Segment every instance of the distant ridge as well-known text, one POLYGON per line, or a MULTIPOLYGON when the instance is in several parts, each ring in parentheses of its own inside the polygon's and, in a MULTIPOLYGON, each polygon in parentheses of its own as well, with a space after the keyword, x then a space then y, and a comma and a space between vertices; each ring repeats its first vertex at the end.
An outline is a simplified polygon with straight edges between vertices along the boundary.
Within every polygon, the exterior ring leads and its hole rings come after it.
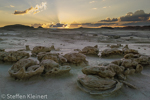
POLYGON ((123 29, 136 30, 150 30, 150 25, 148 26, 129 26, 123 27, 123 29))
POLYGON ((115 28, 109 27, 101 27, 101 29, 113 29, 115 28))
POLYGON ((14 24, 16 25, 8 25, 0 28, 3 29, 34 29, 34 27, 24 25, 18 24, 14 24))

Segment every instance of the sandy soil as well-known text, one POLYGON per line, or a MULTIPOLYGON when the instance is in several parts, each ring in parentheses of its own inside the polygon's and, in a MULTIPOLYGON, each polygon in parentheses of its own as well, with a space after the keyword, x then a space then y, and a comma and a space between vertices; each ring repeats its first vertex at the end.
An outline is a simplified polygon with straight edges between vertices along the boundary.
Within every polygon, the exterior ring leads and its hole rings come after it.
MULTIPOLYGON (((98 29, 92 30, 88 29, 68 30, 53 30, 47 29, 49 30, 20 30, 12 31, 0 30, 0 48, 4 49, 7 51, 14 50, 25 49, 25 45, 29 45, 32 50, 34 46, 49 46, 54 45, 55 47, 60 49, 60 51, 51 51, 56 52, 63 54, 71 52, 77 52, 73 49, 82 49, 86 46, 93 46, 98 45, 99 51, 106 49, 108 44, 115 44, 120 43, 124 45, 128 44, 130 48, 138 50, 140 54, 150 55, 150 31, 145 31, 123 30, 102 30, 98 29), (117 39, 115 39, 111 36, 121 36, 117 39)), ((49 96, 47 100, 100 100, 98 99, 105 100, 150 100, 150 67, 145 67, 141 74, 137 74, 131 75, 127 77, 127 81, 135 85, 139 89, 132 89, 128 87, 124 86, 118 91, 114 94, 107 96, 90 95, 80 90, 77 86, 76 81, 78 76, 82 75, 81 69, 84 67, 80 66, 71 66, 72 68, 69 74, 61 75, 63 76, 47 77, 38 76, 40 77, 34 77, 28 80, 24 81, 17 81, 13 79, 9 76, 8 70, 12 65, 14 63, 0 63, 0 94, 10 94, 14 95, 18 93, 21 95, 32 94, 45 95, 49 96)), ((90 65, 97 64, 104 62, 110 62, 114 60, 122 58, 123 57, 108 58, 104 58, 92 56, 87 56, 87 60, 88 60, 90 65)), ((0 98, 0 100, 8 100, 4 99, 0 98)), ((36 58, 31 57, 31 58, 36 60, 36 58)), ((29 51, 30 55, 32 53, 29 51)))

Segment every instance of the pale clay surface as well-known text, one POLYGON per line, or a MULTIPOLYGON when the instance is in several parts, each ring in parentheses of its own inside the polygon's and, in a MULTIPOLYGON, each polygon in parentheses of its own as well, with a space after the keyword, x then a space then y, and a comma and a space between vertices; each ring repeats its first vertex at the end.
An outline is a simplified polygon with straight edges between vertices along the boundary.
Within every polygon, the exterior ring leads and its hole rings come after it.
MULTIPOLYGON (((26 81, 16 81, 11 79, 9 75, 8 70, 13 64, 0 63, 0 79, 1 83, 0 88, 0 94, 17 94, 15 93, 25 94, 29 93, 36 94, 48 94, 48 99, 53 100, 78 100, 82 99, 91 100, 143 100, 149 100, 150 96, 150 84, 149 86, 150 79, 150 75, 149 73, 150 69, 147 65, 148 61, 141 57, 143 59, 139 59, 140 63, 136 66, 136 69, 140 69, 141 73, 135 73, 131 75, 127 75, 126 81, 130 83, 139 89, 130 89, 128 83, 128 87, 123 85, 119 90, 120 84, 115 86, 119 89, 112 94, 108 96, 89 95, 89 92, 87 93, 80 90, 77 86, 76 82, 79 75, 83 75, 82 70, 83 66, 79 66, 75 67, 71 66, 70 74, 54 77, 34 77, 26 81), (49 89, 49 92, 45 91, 49 89), (143 71, 142 69, 143 66, 143 71)), ((59 48, 59 51, 50 51, 53 53, 59 53, 63 55, 72 52, 77 52, 73 50, 75 49, 82 50, 84 47, 97 45, 100 52, 99 54, 106 49, 111 49, 106 45, 115 45, 119 43, 124 47, 127 43, 130 49, 138 50, 138 53, 145 55, 150 55, 149 50, 150 50, 149 41, 148 35, 150 35, 149 31, 121 30, 60 30, 56 32, 49 30, 18 30, 9 32, 14 33, 13 36, 9 35, 1 36, 2 40, 0 43, 0 49, 5 49, 5 51, 10 51, 14 50, 14 51, 25 48, 25 45, 29 45, 31 51, 36 45, 37 46, 41 46, 50 47, 53 45, 57 48, 59 48), (110 38, 107 36, 116 35, 121 37, 114 40, 114 38, 110 38), (97 36, 93 36, 93 32, 99 35, 97 36), (130 37, 131 36, 134 38, 130 39, 130 37)), ((115 60, 119 60, 122 58, 106 58, 87 56, 86 58, 90 65, 96 65, 107 62, 110 63, 115 60)), ((122 50, 122 46, 119 46, 118 50, 122 50)), ((4 33, 9 33, 8 31, 1 31, 4 33)), ((126 69, 127 72, 130 73, 130 69, 126 69)), ((120 65, 122 61, 116 62, 120 65)), ((31 55, 31 52, 27 50, 27 52, 31 55)), ((31 59, 35 59, 34 57, 30 57, 31 59)), ((132 69, 132 73, 135 69, 132 69)), ((31 67, 30 71, 33 68, 31 67)))

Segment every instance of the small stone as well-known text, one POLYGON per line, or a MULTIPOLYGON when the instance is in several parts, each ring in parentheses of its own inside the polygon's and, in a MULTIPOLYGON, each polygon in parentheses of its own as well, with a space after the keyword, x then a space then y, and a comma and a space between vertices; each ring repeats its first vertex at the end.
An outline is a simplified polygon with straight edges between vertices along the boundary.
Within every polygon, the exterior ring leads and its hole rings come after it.
POLYGON ((29 45, 26 45, 26 50, 29 51, 30 50, 29 45))

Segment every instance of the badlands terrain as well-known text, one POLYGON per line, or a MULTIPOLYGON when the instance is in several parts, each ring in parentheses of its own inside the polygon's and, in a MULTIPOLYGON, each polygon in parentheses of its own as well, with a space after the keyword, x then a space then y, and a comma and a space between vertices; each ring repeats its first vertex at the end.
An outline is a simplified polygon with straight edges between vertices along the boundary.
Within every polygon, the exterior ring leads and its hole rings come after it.
MULTIPOLYGON (((96 93, 94 94, 83 90, 79 83, 80 77, 84 76, 86 72, 82 70, 88 66, 98 66, 116 61, 124 58, 124 55, 120 55, 114 54, 103 57, 102 52, 106 49, 112 49, 117 48, 115 49, 123 51, 123 48, 126 48, 138 51, 138 54, 148 57, 150 56, 150 31, 146 30, 132 30, 100 29, 57 29, 38 29, 28 30, 19 29, 15 30, 0 30, 0 52, 4 52, 2 51, 5 50, 5 52, 14 51, 22 51, 29 54, 28 59, 33 59, 31 60, 37 61, 37 64, 41 64, 37 56, 33 52, 34 47, 38 46, 51 47, 50 53, 59 53, 59 55, 64 56, 65 54, 82 52, 82 48, 89 46, 97 48, 97 54, 92 54, 84 56, 86 60, 84 64, 76 64, 78 63, 69 64, 70 68, 67 72, 56 75, 40 75, 31 77, 24 79, 26 77, 21 77, 11 76, 10 71, 12 67, 16 62, 15 60, 14 62, 7 60, 0 60, 0 94, 9 94, 13 95, 18 94, 23 95, 30 94, 47 95, 48 99, 46 100, 150 100, 150 66, 147 65, 143 66, 143 70, 137 73, 133 73, 124 77, 126 77, 125 81, 131 84, 130 85, 124 84, 120 82, 122 84, 121 88, 116 91, 112 93, 96 93), (26 50, 27 44, 30 50, 26 50)), ((0 100, 8 100, 5 98, 0 98, 0 100)))

